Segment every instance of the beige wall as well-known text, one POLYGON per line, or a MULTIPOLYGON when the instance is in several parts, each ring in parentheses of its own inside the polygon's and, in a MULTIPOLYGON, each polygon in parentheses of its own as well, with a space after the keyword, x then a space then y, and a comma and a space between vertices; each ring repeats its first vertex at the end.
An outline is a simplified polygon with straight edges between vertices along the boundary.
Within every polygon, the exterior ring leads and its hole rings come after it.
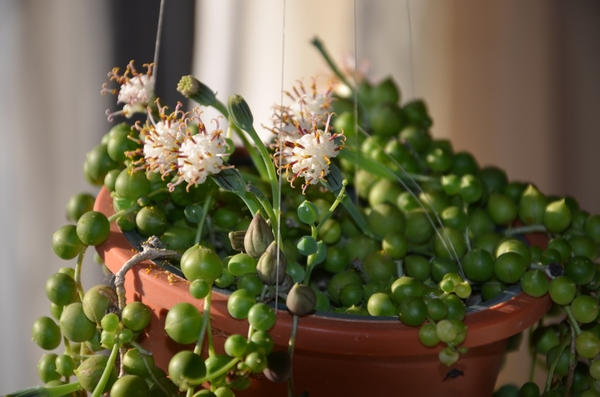
POLYGON ((600 123, 598 89, 600 80, 592 71, 600 66, 600 54, 595 43, 600 31, 598 20, 600 8, 595 2, 499 1, 485 2, 455 1, 451 17, 454 22, 453 36, 452 89, 450 134, 457 147, 473 151, 482 162, 501 166, 506 169, 511 178, 535 182, 546 192, 556 194, 570 194, 579 198, 584 208, 596 212, 600 211, 600 192, 594 177, 600 165, 595 149, 600 143, 599 131, 600 123))
MULTIPOLYGON (((462 0, 453 2, 447 17, 451 19, 453 28, 447 32, 453 48, 450 64, 452 80, 450 101, 444 104, 450 115, 447 126, 449 135, 457 148, 472 151, 484 165, 496 165, 506 169, 510 179, 535 182, 545 193, 562 195, 567 194, 578 198, 583 208, 594 213, 600 213, 599 155, 600 139, 600 78, 595 71, 600 70, 600 47, 596 44, 600 33, 600 4, 592 1, 566 2, 531 1, 494 1, 482 2, 462 0)), ((528 380, 530 359, 526 350, 510 354, 498 383, 514 382, 521 384, 528 380)), ((538 372, 537 382, 543 382, 543 375, 538 372)))

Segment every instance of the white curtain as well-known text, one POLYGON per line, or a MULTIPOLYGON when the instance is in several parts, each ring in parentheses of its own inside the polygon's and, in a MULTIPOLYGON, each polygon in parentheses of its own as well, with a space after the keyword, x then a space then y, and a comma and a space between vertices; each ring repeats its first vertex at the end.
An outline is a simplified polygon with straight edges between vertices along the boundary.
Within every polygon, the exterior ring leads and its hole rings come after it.
MULTIPOLYGON (((320 38, 338 63, 356 51, 359 63, 369 60, 371 77, 378 79, 392 75, 404 89, 404 98, 410 99, 416 95, 407 88, 411 79, 411 60, 408 10, 415 28, 413 40, 420 42, 426 39, 421 28, 425 10, 433 9, 430 1, 411 2, 410 8, 405 1, 300 0, 274 1, 264 0, 243 1, 227 0, 223 1, 199 0, 196 12, 195 63, 194 72, 201 80, 218 93, 218 97, 224 102, 230 94, 242 94, 252 108, 256 122, 267 123, 272 112, 272 106, 281 101, 281 90, 289 90, 301 79, 307 85, 315 76, 325 85, 332 73, 310 41, 316 37, 320 38)), ((423 81, 421 67, 414 73, 420 89, 427 90, 429 85, 423 81)), ((440 12, 431 17, 435 24, 431 30, 438 31, 440 12)), ((439 69, 438 63, 431 62, 425 70, 439 69)), ((425 63, 420 58, 414 60, 417 65, 425 63)))
MULTIPOLYGON (((60 260, 53 253, 51 242, 53 232, 66 223, 65 204, 72 194, 83 191, 95 194, 83 177, 82 168, 86 152, 96 145, 109 127, 104 111, 112 105, 99 93, 113 63, 107 57, 107 45, 111 36, 104 2, 83 2, 76 0, 2 0, 0 4, 0 78, 2 82, 0 101, 3 117, 0 130, 0 162, 2 166, 0 203, 0 313, 2 325, 0 329, 0 395, 40 383, 35 366, 44 352, 31 339, 31 327, 36 318, 49 314, 49 303, 44 293, 45 280, 63 266, 74 266, 74 262, 60 260)), ((89 254, 84 271, 84 287, 88 288, 101 279, 102 273, 89 254)))

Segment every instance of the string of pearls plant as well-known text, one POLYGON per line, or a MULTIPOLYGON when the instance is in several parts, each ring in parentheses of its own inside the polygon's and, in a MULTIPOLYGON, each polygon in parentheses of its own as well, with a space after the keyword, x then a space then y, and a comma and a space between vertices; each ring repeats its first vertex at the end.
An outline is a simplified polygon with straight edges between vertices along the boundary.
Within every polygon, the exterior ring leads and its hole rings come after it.
POLYGON ((338 312, 359 316, 394 316, 409 327, 419 327, 419 342, 427 346, 442 346, 438 358, 451 369, 466 350, 462 345, 468 332, 464 322, 467 306, 491 299, 518 283, 524 292, 537 298, 549 294, 561 314, 554 323, 539 322, 532 335, 533 374, 538 361, 544 362, 549 374, 542 391, 532 380, 513 392, 521 396, 600 396, 600 350, 598 246, 600 242, 600 216, 583 211, 574 199, 548 196, 531 183, 509 181, 505 172, 495 166, 480 167, 472 153, 454 150, 450 141, 431 137, 432 120, 422 99, 404 102, 393 79, 372 83, 352 70, 342 72, 317 38, 312 43, 332 69, 331 85, 320 91, 315 79, 307 86, 301 81, 286 94, 289 104, 274 105, 272 118, 262 126, 273 133, 270 141, 261 141, 249 106, 241 96, 233 95, 223 104, 212 90, 195 77, 184 76, 176 89, 199 106, 187 112, 180 103, 171 108, 154 96, 155 77, 151 63, 139 72, 131 61, 123 74, 115 67, 101 92, 115 94, 122 110, 106 112, 109 120, 122 118, 87 155, 83 173, 92 184, 109 190, 116 213, 109 218, 93 209, 94 197, 80 192, 67 203, 68 224, 55 231, 52 241, 54 252, 62 259, 76 261, 74 267, 62 268, 45 283, 51 315, 38 318, 32 328, 33 341, 49 352, 63 345, 63 354, 44 353, 36 369, 44 386, 22 390, 9 396, 103 395, 119 396, 232 396, 248 387, 254 375, 261 373, 273 381, 288 381, 291 396, 294 343, 301 318, 317 312, 338 312), (129 269, 140 260, 168 257, 189 282, 189 291, 199 304, 178 303, 166 314, 165 331, 174 342, 195 347, 177 353, 164 370, 154 365, 153 355, 135 342, 149 324, 151 312, 142 302, 125 302, 123 282, 129 269), (143 250, 116 275, 115 285, 98 285, 84 292, 80 281, 86 249, 106 241, 112 221, 124 232, 135 232, 148 239, 143 250), (229 335, 220 354, 216 352, 211 331, 211 299, 213 287, 231 290, 227 306, 232 318, 248 321, 247 335, 229 335), (269 331, 276 323, 275 303, 280 299, 295 318, 288 351, 275 350, 269 331), (519 236, 532 232, 545 232, 550 243, 544 248, 527 245, 519 236), (222 115, 206 124, 202 118, 204 107, 216 108, 222 115), (253 165, 242 164, 233 139, 237 138, 253 165))

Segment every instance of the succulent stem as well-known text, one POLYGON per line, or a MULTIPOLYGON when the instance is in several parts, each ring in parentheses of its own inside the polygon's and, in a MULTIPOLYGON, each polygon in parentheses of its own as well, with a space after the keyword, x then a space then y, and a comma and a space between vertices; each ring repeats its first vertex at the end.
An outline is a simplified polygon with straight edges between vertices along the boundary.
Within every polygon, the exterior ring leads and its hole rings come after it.
POLYGON ((121 347, 122 343, 117 340, 113 346, 112 350, 105 367, 101 377, 92 394, 91 397, 98 397, 102 395, 114 366, 115 361, 121 347))
POLYGON ((115 275, 115 287, 118 298, 119 309, 121 310, 125 307, 126 303, 124 283, 126 273, 137 264, 145 260, 150 260, 167 257, 170 258, 178 258, 181 256, 178 252, 161 248, 160 240, 155 236, 151 236, 146 242, 142 243, 142 251, 132 256, 121 268, 115 275))

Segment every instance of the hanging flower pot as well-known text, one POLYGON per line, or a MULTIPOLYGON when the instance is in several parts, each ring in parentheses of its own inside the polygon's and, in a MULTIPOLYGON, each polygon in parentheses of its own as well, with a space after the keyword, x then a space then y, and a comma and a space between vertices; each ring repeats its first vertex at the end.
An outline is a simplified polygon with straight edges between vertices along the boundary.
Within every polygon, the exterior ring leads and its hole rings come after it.
MULTIPOLYGON (((369 317, 320 313, 300 318, 293 360, 294 386, 297 392, 308 391, 311 396, 354 395, 372 395, 394 391, 411 396, 443 396, 491 395, 506 351, 508 338, 526 329, 545 315, 551 305, 550 297, 534 298, 517 291, 506 291, 502 301, 487 307, 476 308, 468 314, 464 322, 468 330, 463 346, 468 349, 452 370, 440 362, 439 354, 441 347, 427 348, 418 341, 418 329, 404 325, 395 318, 369 317)), ((170 339, 164 330, 165 317, 169 309, 176 303, 187 302, 198 305, 199 301, 189 295, 189 282, 163 269, 151 262, 146 261, 137 265, 127 274, 125 284, 128 301, 141 301, 153 310, 152 320, 141 341, 142 345, 153 353, 156 364, 166 370, 171 357, 183 347, 170 339)), ((229 294, 225 291, 214 290, 211 314, 215 346, 221 353, 226 336, 236 333, 244 334, 247 329, 247 322, 231 318, 226 307, 229 294)), ((116 225, 112 223, 110 234, 106 241, 96 248, 110 270, 115 273, 137 252, 116 225)), ((292 327, 293 316, 284 308, 277 312, 277 323, 270 332, 275 342, 276 350, 286 350, 292 327)), ((274 383, 259 375, 247 390, 238 394, 245 396, 286 395, 286 383, 274 383)), ((113 213, 112 202, 108 192, 103 189, 97 199, 95 209, 109 216, 113 213)), ((545 236, 529 235, 532 244, 544 244, 545 236)))

